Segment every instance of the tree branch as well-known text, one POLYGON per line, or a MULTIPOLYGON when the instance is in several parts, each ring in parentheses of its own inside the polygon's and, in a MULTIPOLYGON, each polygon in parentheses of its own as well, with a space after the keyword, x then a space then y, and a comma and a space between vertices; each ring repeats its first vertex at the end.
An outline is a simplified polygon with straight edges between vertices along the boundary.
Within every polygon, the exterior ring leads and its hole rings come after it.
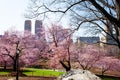
POLYGON ((112 23, 115 25, 117 25, 120 29, 120 25, 119 27, 120 23, 117 19, 112 16, 102 7, 94 0, 89 0, 101 13, 112 23))

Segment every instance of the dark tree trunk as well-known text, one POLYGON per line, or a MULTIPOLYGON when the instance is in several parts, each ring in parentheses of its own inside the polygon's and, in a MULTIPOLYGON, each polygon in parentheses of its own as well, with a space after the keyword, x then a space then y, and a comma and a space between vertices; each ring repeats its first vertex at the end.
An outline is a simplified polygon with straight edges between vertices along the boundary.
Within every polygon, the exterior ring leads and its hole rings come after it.
POLYGON ((64 61, 60 61, 61 65, 65 68, 66 71, 70 71, 71 69, 70 61, 65 61, 67 62, 66 65, 64 61))
POLYGON ((16 60, 14 60, 13 63, 13 71, 16 71, 16 60))
POLYGON ((4 70, 6 70, 7 62, 5 60, 4 65, 4 70))
POLYGON ((19 80, 19 53, 16 53, 16 80, 19 80))
MULTIPOLYGON (((117 15, 117 19, 119 22, 120 24, 120 0, 115 0, 116 9, 117 15)), ((117 34, 118 37, 118 43, 119 41, 118 46, 120 50, 120 25, 116 27, 118 27, 118 33, 117 31, 118 35, 117 34)))

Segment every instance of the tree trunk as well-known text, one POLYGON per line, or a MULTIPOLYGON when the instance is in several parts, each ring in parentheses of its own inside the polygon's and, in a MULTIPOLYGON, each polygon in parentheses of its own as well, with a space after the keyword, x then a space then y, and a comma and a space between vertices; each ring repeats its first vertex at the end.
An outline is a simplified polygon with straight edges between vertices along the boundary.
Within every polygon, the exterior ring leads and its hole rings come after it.
POLYGON ((66 64, 64 61, 60 61, 61 65, 65 68, 66 71, 70 71, 71 69, 70 61, 66 61, 66 64))
MULTIPOLYGON (((120 23, 120 0, 115 0, 116 10, 117 15, 117 19, 120 23)), ((119 42, 118 46, 120 49, 120 24, 118 27, 118 37, 117 35, 119 42)))
POLYGON ((19 53, 16 53, 16 80, 19 80, 19 53))
POLYGON ((117 16, 118 21, 120 21, 120 0, 115 0, 115 4, 116 8, 117 16))
POLYGON ((13 62, 13 71, 16 71, 16 58, 13 62))
POLYGON ((6 65, 7 67, 6 63, 7 64, 6 60, 4 63, 4 70, 6 70, 6 65))

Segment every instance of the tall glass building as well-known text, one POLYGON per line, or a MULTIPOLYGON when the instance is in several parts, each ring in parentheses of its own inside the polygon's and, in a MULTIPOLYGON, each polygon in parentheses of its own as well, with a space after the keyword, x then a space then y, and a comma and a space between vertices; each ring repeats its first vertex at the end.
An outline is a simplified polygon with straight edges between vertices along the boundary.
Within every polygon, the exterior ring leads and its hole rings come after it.
POLYGON ((43 30, 42 21, 40 20, 36 20, 35 23, 35 34, 40 38, 42 35, 43 30))
POLYGON ((25 20, 24 26, 24 30, 27 31, 31 32, 32 25, 31 20, 25 20))

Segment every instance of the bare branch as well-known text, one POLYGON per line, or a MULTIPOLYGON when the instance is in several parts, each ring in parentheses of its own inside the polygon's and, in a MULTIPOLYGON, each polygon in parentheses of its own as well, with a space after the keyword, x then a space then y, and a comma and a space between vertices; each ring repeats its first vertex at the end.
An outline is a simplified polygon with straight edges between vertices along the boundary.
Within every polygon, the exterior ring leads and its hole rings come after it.
POLYGON ((120 29, 120 25, 119 27, 120 23, 116 18, 111 15, 102 7, 94 0, 88 0, 102 13, 111 23, 117 25, 120 29))
MULTIPOLYGON (((113 6, 109 4, 108 3, 108 2, 103 1, 105 0, 97 0, 100 2, 104 5, 107 6, 107 7, 112 9, 115 10, 115 6, 113 6)), ((107 0, 107 1, 108 1, 109 0, 107 0)))
POLYGON ((86 1, 87 0, 83 0, 79 1, 70 5, 71 6, 67 7, 67 9, 63 11, 61 10, 52 10, 45 5, 42 6, 46 7, 44 8, 48 10, 43 13, 49 12, 53 12, 57 13, 55 12, 65 13, 69 10, 74 6, 76 6, 76 5, 81 3, 82 2, 86 1))

